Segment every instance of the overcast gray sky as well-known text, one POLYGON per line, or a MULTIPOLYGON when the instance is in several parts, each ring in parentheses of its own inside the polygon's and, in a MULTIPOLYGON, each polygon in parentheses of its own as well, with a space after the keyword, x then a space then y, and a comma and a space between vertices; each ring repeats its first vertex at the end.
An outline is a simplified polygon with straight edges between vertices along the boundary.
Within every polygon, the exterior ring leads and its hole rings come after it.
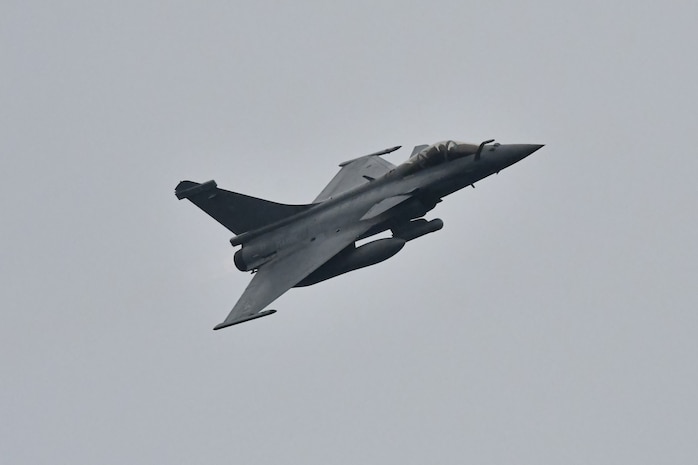
POLYGON ((623 464, 694 463, 698 460, 698 264, 697 116, 696 1, 559 1, 143 2, 24 2, 5 0, 0 5, 0 227, 2 318, 0 329, 0 456, 5 464, 378 463, 401 464, 623 464), (189 203, 177 201, 172 191, 179 180, 216 180, 221 187, 281 202, 302 203, 313 200, 344 160, 398 144, 405 148, 386 157, 397 164, 408 156, 412 146, 450 138, 476 142, 495 137, 501 143, 546 143, 546 147, 521 163, 447 199, 428 216, 444 219, 444 230, 411 243, 390 261, 309 288, 290 291, 275 303, 275 316, 213 333, 250 280, 233 268, 230 233, 189 203))

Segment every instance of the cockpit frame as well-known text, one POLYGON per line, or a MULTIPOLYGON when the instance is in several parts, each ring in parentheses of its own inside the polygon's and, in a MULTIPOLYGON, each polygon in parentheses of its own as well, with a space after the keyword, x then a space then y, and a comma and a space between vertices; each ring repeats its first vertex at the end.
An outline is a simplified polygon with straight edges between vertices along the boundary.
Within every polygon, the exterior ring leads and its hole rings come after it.
POLYGON ((433 144, 425 148, 414 155, 408 160, 398 167, 399 173, 403 176, 407 176, 426 169, 445 163, 471 155, 477 155, 482 148, 483 143, 479 146, 474 144, 460 142, 452 140, 448 140, 433 144))

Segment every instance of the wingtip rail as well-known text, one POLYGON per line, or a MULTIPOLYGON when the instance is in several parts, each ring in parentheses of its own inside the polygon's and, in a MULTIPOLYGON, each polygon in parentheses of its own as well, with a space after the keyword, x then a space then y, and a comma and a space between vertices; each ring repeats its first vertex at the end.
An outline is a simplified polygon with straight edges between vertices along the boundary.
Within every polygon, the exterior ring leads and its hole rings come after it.
POLYGON ((355 161, 366 158, 377 156, 385 155, 393 152, 401 148, 403 146, 399 145, 366 155, 345 161, 339 164, 340 167, 343 167, 355 161))
POLYGON ((219 330, 224 328, 242 323, 273 314, 276 313, 276 310, 268 310, 238 319, 230 321, 225 321, 219 324, 212 329, 219 330))

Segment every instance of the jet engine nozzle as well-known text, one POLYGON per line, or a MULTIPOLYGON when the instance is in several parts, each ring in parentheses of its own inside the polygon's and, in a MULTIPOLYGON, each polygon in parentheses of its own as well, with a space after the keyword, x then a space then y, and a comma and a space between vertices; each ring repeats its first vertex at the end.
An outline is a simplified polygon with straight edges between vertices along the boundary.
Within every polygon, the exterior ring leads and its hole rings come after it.
POLYGON ((237 269, 241 271, 251 271, 256 269, 261 265, 265 263, 275 256, 276 251, 262 251, 252 247, 243 247, 234 254, 233 261, 237 269))

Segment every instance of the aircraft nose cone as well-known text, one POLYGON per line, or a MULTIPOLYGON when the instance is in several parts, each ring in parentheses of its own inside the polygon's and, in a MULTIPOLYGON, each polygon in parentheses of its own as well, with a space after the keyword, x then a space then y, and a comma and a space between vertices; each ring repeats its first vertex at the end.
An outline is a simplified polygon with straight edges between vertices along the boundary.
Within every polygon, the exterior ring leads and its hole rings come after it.
POLYGON ((507 145, 503 145, 498 148, 495 153, 498 153, 500 162, 504 168, 505 167, 509 166, 527 157, 544 146, 541 144, 509 144, 507 145))
POLYGON ((543 144, 514 144, 510 146, 512 148, 512 152, 517 154, 522 159, 528 156, 538 150, 544 146, 543 144))

